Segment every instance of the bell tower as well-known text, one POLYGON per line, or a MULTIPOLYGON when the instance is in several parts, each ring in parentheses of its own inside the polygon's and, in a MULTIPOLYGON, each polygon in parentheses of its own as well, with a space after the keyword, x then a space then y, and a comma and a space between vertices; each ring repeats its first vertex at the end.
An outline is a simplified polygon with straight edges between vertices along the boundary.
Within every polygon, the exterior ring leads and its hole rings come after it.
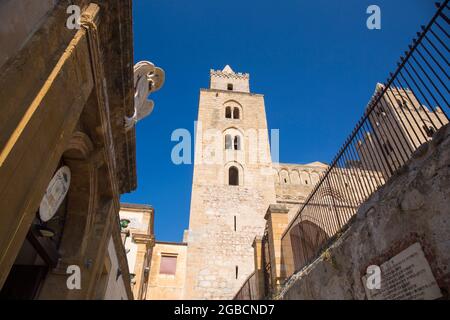
POLYGON ((269 205, 276 202, 275 191, 264 102, 264 96, 250 92, 249 73, 235 73, 228 64, 223 70, 210 70, 210 88, 200 90, 198 120, 195 141, 195 156, 188 237, 187 272, 185 292, 185 299, 231 299, 246 279, 254 270, 252 243, 256 235, 262 236, 265 223, 264 216, 269 205))

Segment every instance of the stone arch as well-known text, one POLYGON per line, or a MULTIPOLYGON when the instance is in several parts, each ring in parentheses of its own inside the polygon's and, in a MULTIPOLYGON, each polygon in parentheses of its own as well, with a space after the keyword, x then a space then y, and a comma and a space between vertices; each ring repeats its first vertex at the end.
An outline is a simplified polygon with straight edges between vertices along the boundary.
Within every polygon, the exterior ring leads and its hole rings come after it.
POLYGON ((229 146, 231 146, 231 150, 244 150, 244 136, 241 130, 235 127, 228 127, 222 133, 225 145, 225 150, 229 146), (239 148, 235 149, 235 144, 236 140, 238 140, 238 144, 239 148), (227 139, 230 139, 231 145, 227 145, 228 142, 227 139))
POLYGON ((315 257, 318 251, 318 248, 322 247, 326 242, 329 236, 320 226, 313 222, 305 220, 296 224, 290 229, 289 234, 292 248, 294 269, 296 271, 303 267, 315 257))
POLYGON ((239 184, 239 169, 235 166, 230 166, 228 169, 228 185, 238 186, 239 184))
POLYGON ((283 168, 284 169, 281 169, 279 174, 280 178, 280 183, 283 184, 290 184, 291 182, 290 183, 289 171, 287 169, 283 168))
POLYGON ((231 113, 231 118, 234 119, 238 120, 238 119, 242 120, 244 115, 243 112, 243 108, 241 104, 235 100, 230 99, 223 103, 223 105, 225 108, 230 107, 231 113), (238 115, 238 118, 235 117, 236 114, 238 115), (235 115, 235 109, 237 109, 236 113, 235 115))
POLYGON ((298 170, 292 170, 290 174, 291 182, 291 183, 296 185, 300 184, 300 176, 298 170))
POLYGON ((274 168, 273 167, 273 171, 274 181, 276 183, 280 183, 280 179, 278 170, 274 168))
POLYGON ((230 168, 236 168, 238 172, 238 185, 243 187, 244 183, 244 170, 243 166, 239 163, 235 161, 230 161, 225 164, 224 169, 224 179, 225 185, 230 185, 230 179, 229 181, 230 175, 230 168))
POLYGON ((302 185, 306 185, 310 186, 311 184, 309 173, 306 171, 301 171, 300 174, 300 180, 302 185))
MULTIPOLYGON (((67 279, 66 271, 67 265, 79 265, 83 276, 81 285, 83 289, 87 287, 94 279, 95 270, 86 263, 89 261, 87 251, 100 249, 92 244, 100 242, 91 242, 90 237, 95 231, 94 221, 98 208, 99 189, 98 174, 96 159, 102 158, 102 153, 96 154, 92 142, 88 136, 81 132, 74 132, 62 156, 62 161, 71 169, 71 183, 68 191, 61 237, 59 243, 58 249, 60 260, 57 267, 49 273, 39 295, 40 299, 49 299, 60 298, 65 295, 64 299, 84 299, 86 294, 90 290, 69 290, 66 283, 67 279)), ((107 189, 107 186, 102 185, 102 189, 107 189)))
POLYGON ((68 260, 76 259, 83 255, 85 251, 87 243, 87 236, 90 232, 90 228, 95 209, 95 201, 97 190, 97 171, 90 158, 93 148, 92 142, 87 135, 81 132, 76 132, 71 139, 63 155, 64 160, 71 171, 71 184, 67 196, 67 204, 65 224, 59 251, 63 259, 68 260))

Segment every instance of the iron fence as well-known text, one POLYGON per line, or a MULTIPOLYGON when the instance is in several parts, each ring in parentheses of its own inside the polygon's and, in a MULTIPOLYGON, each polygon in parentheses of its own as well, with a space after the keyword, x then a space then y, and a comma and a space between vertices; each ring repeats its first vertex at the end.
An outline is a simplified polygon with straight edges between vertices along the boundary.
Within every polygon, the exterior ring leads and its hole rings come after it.
POLYGON ((429 140, 438 129, 448 123, 449 93, 449 27, 450 21, 448 17, 448 0, 441 4, 436 4, 438 10, 428 25, 422 27, 408 49, 400 59, 396 71, 390 74, 388 79, 384 84, 377 84, 375 92, 362 117, 310 194, 284 233, 282 239, 282 263, 285 269, 284 277, 288 277, 308 264, 317 257, 330 240, 343 229, 360 206, 369 196, 386 182, 411 156, 423 143, 429 140))
POLYGON ((262 262, 262 266, 264 286, 264 290, 263 294, 264 298, 269 298, 272 290, 271 259, 270 253, 269 238, 267 226, 266 227, 262 240, 261 244, 262 262))
POLYGON ((248 277, 234 297, 233 300, 256 300, 258 299, 257 294, 257 289, 256 276, 255 272, 248 277))

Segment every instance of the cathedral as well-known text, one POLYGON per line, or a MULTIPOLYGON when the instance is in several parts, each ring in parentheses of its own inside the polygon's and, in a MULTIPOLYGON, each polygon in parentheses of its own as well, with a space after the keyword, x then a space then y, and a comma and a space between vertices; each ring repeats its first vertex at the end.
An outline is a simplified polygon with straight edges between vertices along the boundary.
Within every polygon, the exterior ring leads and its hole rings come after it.
POLYGON ((155 102, 148 97, 163 87, 166 72, 148 60, 134 61, 133 1, 114 0, 95 3, 88 0, 0 1, 0 228, 0 300, 298 300, 322 299, 371 300, 419 300, 450 299, 450 214, 448 207, 450 172, 450 143, 448 74, 447 39, 449 0, 442 4, 427 26, 423 27, 386 82, 377 84, 364 113, 330 163, 287 164, 278 162, 278 130, 269 130, 263 94, 251 92, 249 73, 235 72, 228 64, 221 70, 210 70, 209 87, 200 91, 195 132, 194 160, 189 225, 180 243, 155 240, 155 208, 148 204, 121 203, 121 196, 137 189, 137 122, 153 113, 155 102))
POLYGON ((183 293, 185 299, 231 299, 245 280, 254 270, 254 260, 252 244, 255 238, 263 235, 266 221, 264 217, 270 204, 279 203, 284 204, 294 212, 306 197, 319 178, 319 174, 328 168, 324 163, 316 162, 304 165, 275 163, 271 160, 268 129, 265 108, 264 95, 250 92, 250 74, 236 72, 228 65, 222 70, 210 70, 210 88, 200 90, 198 121, 197 127, 201 126, 202 131, 197 129, 189 228, 184 239, 187 245, 186 276, 183 293))

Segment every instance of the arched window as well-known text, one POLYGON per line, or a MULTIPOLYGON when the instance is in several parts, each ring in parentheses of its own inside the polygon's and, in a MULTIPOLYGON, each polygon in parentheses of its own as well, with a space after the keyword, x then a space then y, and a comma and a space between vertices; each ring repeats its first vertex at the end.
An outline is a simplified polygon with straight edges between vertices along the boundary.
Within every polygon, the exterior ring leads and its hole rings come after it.
POLYGON ((239 184, 239 171, 235 166, 231 166, 229 169, 229 185, 234 186, 238 186, 239 184))
POLYGON ((235 107, 234 106, 233 113, 233 119, 239 119, 240 117, 240 112, 239 108, 235 107))
POLYGON ((225 135, 225 149, 232 149, 233 146, 232 137, 230 134, 226 134, 228 135, 225 135))
POLYGON ((235 136, 234 139, 234 150, 241 150, 240 136, 235 136))
POLYGON ((229 119, 233 118, 232 117, 231 111, 231 107, 226 107, 225 112, 225 117, 229 119))

